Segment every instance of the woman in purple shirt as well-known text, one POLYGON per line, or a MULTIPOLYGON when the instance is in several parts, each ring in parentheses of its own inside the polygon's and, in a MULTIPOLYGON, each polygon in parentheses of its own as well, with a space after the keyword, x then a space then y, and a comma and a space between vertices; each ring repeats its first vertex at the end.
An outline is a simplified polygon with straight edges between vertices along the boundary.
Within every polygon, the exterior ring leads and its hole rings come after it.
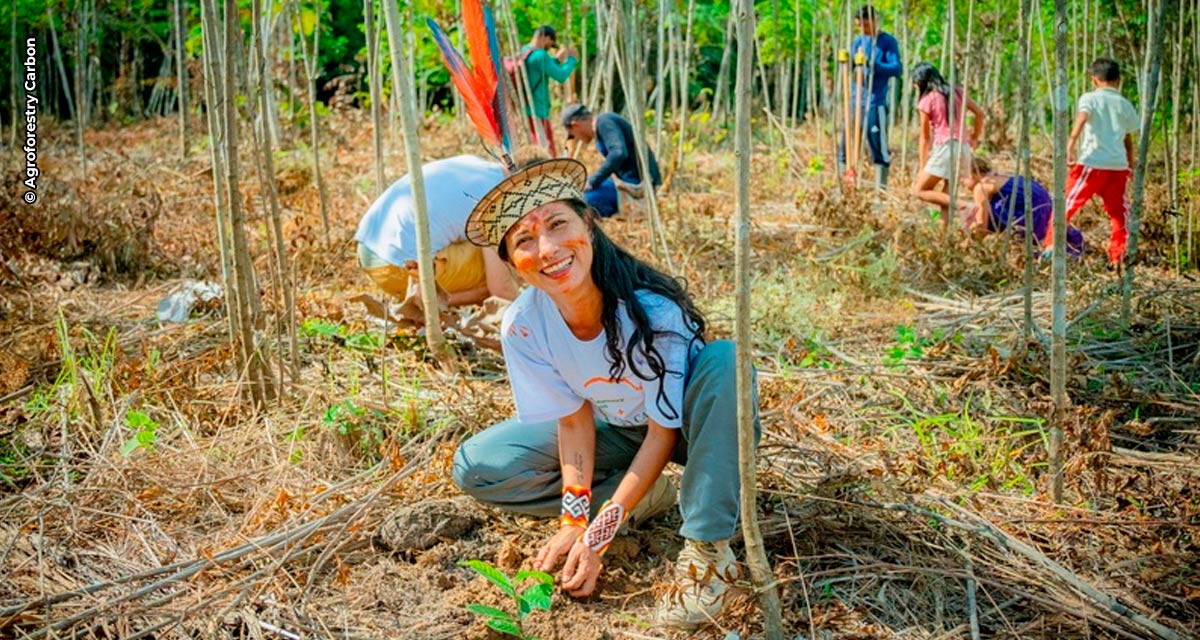
MULTIPOLYGON (((1026 181, 1026 177, 1001 174, 994 171, 987 160, 977 157, 972 160, 971 173, 963 179, 963 184, 972 191, 975 206, 966 208, 963 224, 964 230, 970 238, 978 240, 991 233, 1001 232, 1011 227, 1016 237, 1023 239, 1027 220, 1025 185, 1030 184, 1029 202, 1033 220, 1035 247, 1040 251, 1044 243, 1050 224, 1053 209, 1052 199, 1046 188, 1035 180, 1026 181)), ((1067 226, 1068 255, 1076 258, 1082 255, 1083 247, 1082 231, 1072 226, 1067 226)))

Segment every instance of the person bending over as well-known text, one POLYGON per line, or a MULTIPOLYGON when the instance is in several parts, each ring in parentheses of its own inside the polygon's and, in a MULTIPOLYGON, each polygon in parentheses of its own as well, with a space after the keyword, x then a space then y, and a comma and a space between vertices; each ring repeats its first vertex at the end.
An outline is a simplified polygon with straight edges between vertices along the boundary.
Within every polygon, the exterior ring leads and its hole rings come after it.
MULTIPOLYGON (((500 165, 472 155, 461 155, 428 163, 422 166, 436 282, 448 305, 455 306, 479 303, 491 296, 511 301, 517 297, 517 287, 508 268, 492 248, 481 248, 465 241, 464 226, 470 212, 479 199, 504 178, 504 170, 500 165)), ((372 203, 360 221, 355 236, 360 264, 368 276, 385 292, 403 301, 418 303, 416 229, 411 176, 405 175, 396 181, 372 203)))
MULTIPOLYGON (((600 217, 609 217, 619 212, 617 188, 613 178, 620 180, 629 191, 640 192, 642 185, 641 171, 635 151, 636 145, 632 125, 620 115, 609 112, 594 114, 584 105, 577 103, 566 106, 561 119, 569 139, 578 139, 585 144, 595 141, 597 149, 604 161, 598 169, 588 177, 585 187, 584 196, 586 203, 594 209, 600 217)), ((648 149, 648 162, 652 185, 661 186, 661 177, 654 153, 648 149)))

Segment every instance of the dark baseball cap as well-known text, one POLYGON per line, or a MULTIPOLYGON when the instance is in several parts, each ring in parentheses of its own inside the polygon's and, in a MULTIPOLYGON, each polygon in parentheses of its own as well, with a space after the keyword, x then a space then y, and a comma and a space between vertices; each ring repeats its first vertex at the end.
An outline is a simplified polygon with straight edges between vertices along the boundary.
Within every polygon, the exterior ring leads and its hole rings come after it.
POLYGON ((570 125, 575 121, 591 116, 591 113, 586 106, 580 103, 573 103, 568 105, 563 109, 562 116, 562 124, 567 130, 567 139, 573 139, 574 137, 570 130, 570 125))

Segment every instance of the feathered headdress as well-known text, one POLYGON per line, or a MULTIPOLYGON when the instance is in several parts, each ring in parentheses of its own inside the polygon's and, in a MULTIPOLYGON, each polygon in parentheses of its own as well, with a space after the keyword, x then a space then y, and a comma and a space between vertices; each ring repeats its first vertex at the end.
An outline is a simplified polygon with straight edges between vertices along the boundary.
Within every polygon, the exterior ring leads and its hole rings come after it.
POLYGON ((480 0, 463 0, 463 25, 471 61, 469 67, 461 54, 452 45, 447 35, 433 19, 425 18, 453 81, 463 98, 465 107, 472 123, 487 143, 499 148, 502 160, 510 172, 516 168, 512 157, 511 138, 506 105, 503 61, 500 54, 493 13, 490 6, 484 6, 480 0))

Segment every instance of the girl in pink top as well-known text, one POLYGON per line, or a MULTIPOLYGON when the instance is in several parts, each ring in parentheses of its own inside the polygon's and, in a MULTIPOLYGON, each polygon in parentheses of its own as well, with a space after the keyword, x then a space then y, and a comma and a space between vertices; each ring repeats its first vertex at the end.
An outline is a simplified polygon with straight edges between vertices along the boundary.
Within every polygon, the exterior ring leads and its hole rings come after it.
POLYGON ((954 90, 955 119, 951 123, 949 103, 950 87, 933 65, 924 61, 914 67, 912 79, 919 95, 918 110, 921 122, 919 151, 922 168, 913 185, 913 194, 920 200, 938 206, 942 212, 941 221, 944 229, 948 224, 950 203, 949 187, 952 165, 956 152, 959 169, 956 175, 961 179, 969 178, 972 155, 972 141, 980 139, 983 132, 984 112, 980 106, 965 96, 961 86, 954 90), (962 123, 967 110, 973 115, 970 137, 963 141, 959 134, 965 130, 962 123))

